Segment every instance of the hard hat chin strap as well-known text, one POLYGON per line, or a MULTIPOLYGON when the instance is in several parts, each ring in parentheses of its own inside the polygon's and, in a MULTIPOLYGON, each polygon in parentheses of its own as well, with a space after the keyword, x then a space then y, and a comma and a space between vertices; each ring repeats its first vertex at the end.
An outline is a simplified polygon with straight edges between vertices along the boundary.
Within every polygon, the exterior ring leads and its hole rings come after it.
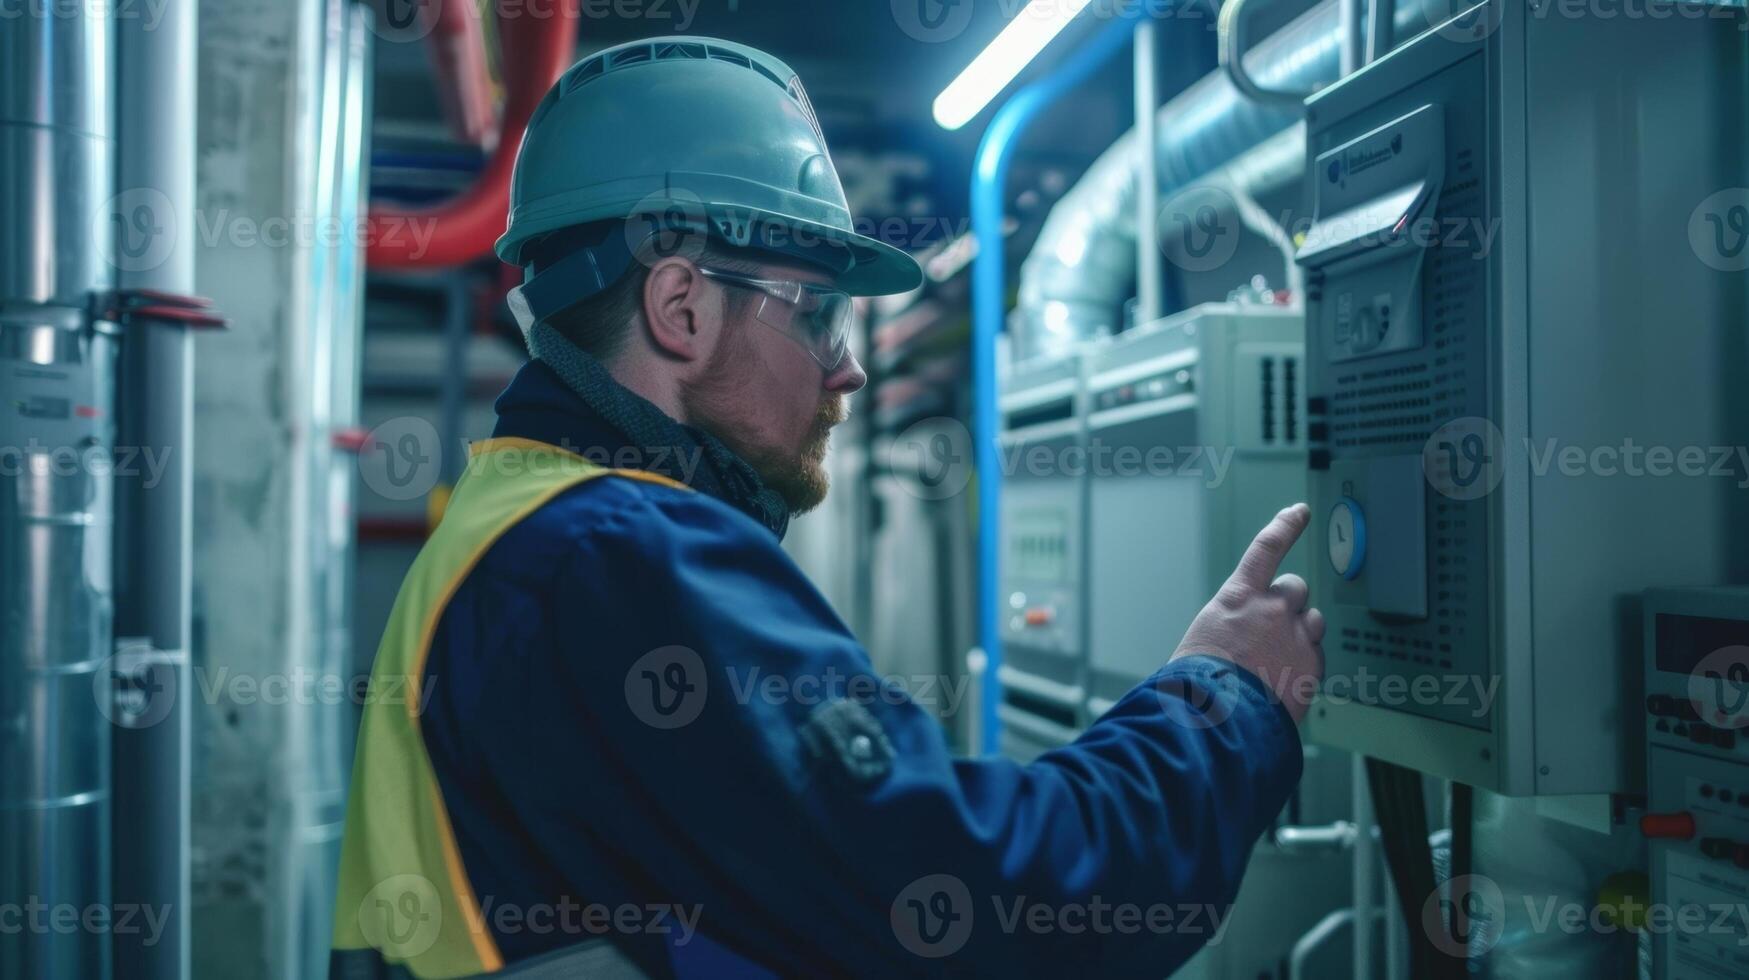
POLYGON ((575 249, 537 271, 533 261, 524 267, 524 283, 507 291, 507 303, 526 341, 534 324, 546 321, 598 294, 620 278, 633 261, 633 251, 621 230, 623 222, 602 229, 596 240, 575 249))

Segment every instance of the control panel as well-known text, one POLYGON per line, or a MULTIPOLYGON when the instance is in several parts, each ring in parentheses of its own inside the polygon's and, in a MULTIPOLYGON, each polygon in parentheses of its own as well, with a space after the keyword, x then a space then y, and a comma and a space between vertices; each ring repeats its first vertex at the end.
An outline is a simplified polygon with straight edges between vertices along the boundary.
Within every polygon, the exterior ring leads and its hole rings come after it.
MULTIPOLYGON (((1193 618, 1229 574, 1255 533, 1281 508, 1304 498, 1305 460, 1302 317, 1283 307, 1211 303, 1139 327, 1087 350, 1088 563, 1089 715, 1096 716, 1165 663, 1193 618)), ((1283 571, 1302 571, 1303 544, 1290 555, 1283 571)))
POLYGON ((1025 761, 1046 750, 1071 741, 1084 723, 1085 677, 1085 534, 1087 471, 1075 464, 1085 444, 1080 358, 1073 356, 1018 364, 1004 376, 998 406, 1003 425, 997 450, 1005 476, 1001 501, 1001 579, 998 590, 1004 659, 999 676, 1002 700, 998 707, 1003 753, 1025 761))
POLYGON ((1468 16, 1489 30, 1436 28, 1308 100, 1307 190, 1316 213, 1296 255, 1307 276, 1306 369, 1312 601, 1327 617, 1327 684, 1309 719, 1312 739, 1509 795, 1595 793, 1638 788, 1638 736, 1620 702, 1638 668, 1637 635, 1622 625, 1621 604, 1652 584, 1749 581, 1731 530, 1745 527, 1741 465, 1709 474, 1645 468, 1651 446, 1665 462, 1704 447, 1749 445, 1740 353, 1746 318, 1739 286, 1694 234, 1710 193, 1742 183, 1745 72, 1741 14, 1635 23, 1610 18, 1533 16, 1521 3, 1489 2, 1468 16), (1577 120, 1641 120, 1638 131, 1577 120), (1628 189, 1642 206, 1602 207, 1628 189))
POLYGON ((1652 927, 1654 975, 1662 980, 1715 980, 1749 976, 1749 804, 1749 590, 1743 589, 1648 591, 1643 608, 1646 657, 1644 719, 1648 800, 1640 829, 1648 841, 1653 906, 1660 920, 1652 927))

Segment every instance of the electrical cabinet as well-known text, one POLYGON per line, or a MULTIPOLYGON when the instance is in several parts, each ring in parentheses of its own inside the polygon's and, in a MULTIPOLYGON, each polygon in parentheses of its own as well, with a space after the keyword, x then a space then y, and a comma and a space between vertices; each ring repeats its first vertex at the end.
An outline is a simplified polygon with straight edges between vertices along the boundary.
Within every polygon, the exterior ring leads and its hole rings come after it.
POLYGON ((1081 405, 1081 358, 1074 356, 1024 362, 1005 375, 998 407, 1003 422, 997 450, 1003 473, 1000 520, 999 620, 1004 657, 998 677, 1002 700, 998 706, 1003 754, 1025 761, 1072 740, 1084 724, 1086 626, 1084 556, 1087 472, 1074 463, 1085 442, 1081 405))
POLYGON ((1702 589, 1649 591, 1644 604, 1645 696, 1643 709, 1632 713, 1644 723, 1648 804, 1640 826, 1648 841, 1652 905, 1660 921, 1647 923, 1653 941, 1654 975, 1662 980, 1712 980, 1749 975, 1749 930, 1741 912, 1749 901, 1749 675, 1749 589, 1702 589))
MULTIPOLYGON (((1253 537, 1276 512, 1304 497, 1306 432, 1303 381, 1303 321, 1298 312, 1278 307, 1207 304, 1137 328, 1086 350, 1086 455, 1089 474, 1088 585, 1089 714, 1095 717, 1164 664, 1197 613, 1229 575, 1253 537)), ((1296 545, 1282 571, 1300 571, 1305 547, 1296 545)))
POLYGON ((1309 720, 1313 739, 1506 794, 1592 793, 1630 789, 1639 783, 1637 701, 1638 629, 1625 610, 1646 586, 1743 581, 1746 439, 1745 241, 1749 220, 1743 149, 1745 101, 1744 11, 1677 5, 1614 18, 1559 5, 1488 2, 1438 26, 1308 100, 1308 191, 1316 214, 1296 257, 1307 273, 1307 368, 1313 601, 1328 618, 1326 687, 1309 720))

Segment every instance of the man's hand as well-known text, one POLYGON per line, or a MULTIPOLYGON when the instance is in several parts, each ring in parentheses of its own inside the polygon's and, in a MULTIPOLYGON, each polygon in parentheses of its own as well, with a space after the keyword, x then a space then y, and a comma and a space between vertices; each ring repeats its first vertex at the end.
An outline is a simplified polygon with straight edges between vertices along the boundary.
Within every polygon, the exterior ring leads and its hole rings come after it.
POLYGON ((1304 718, 1310 698, 1323 678, 1324 665, 1321 644, 1325 631, 1325 620, 1319 610, 1307 608, 1308 587, 1303 578, 1292 574, 1276 576, 1281 561, 1309 524, 1310 509, 1302 502, 1280 512, 1255 538, 1229 579, 1197 615, 1172 658, 1200 653, 1227 659, 1259 676, 1277 695, 1297 724, 1304 718))

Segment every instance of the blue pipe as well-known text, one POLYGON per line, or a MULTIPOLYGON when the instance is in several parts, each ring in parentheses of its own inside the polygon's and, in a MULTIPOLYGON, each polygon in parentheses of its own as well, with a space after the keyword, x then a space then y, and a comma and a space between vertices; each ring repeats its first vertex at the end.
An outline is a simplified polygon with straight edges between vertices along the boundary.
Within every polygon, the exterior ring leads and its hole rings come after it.
POLYGON ((973 425, 977 479, 978 567, 977 597, 979 641, 988 658, 982 700, 982 753, 997 753, 1000 734, 998 707, 1002 696, 998 674, 1002 659, 997 600, 999 549, 998 511, 1002 478, 997 442, 999 427, 995 365, 996 341, 1006 314, 1003 194, 1011 156, 1019 137, 1041 111, 1079 84, 1127 46, 1133 34, 1134 11, 1109 25, 1087 44, 1073 52, 1053 74, 1027 85, 999 108, 984 133, 977 152, 971 187, 972 228, 979 245, 972 272, 973 425))

